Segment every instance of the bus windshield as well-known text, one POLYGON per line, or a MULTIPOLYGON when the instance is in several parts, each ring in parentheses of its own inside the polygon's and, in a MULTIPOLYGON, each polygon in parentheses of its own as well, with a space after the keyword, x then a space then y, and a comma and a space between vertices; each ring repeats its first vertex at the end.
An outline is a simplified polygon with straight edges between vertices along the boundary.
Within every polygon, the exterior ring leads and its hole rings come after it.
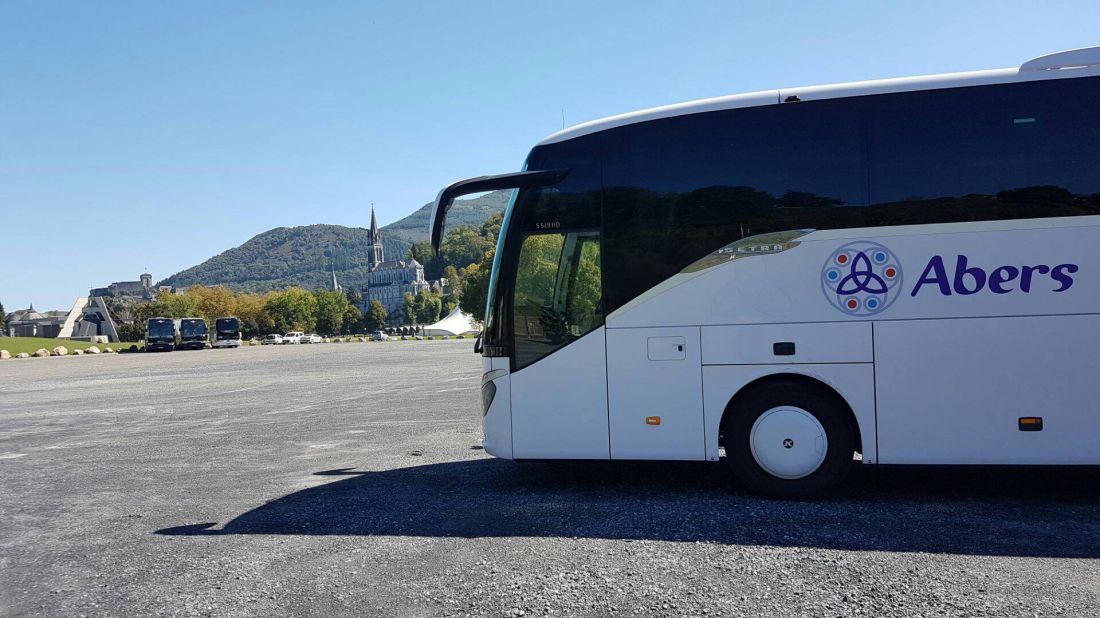
POLYGON ((217 332, 223 334, 235 334, 239 332, 239 322, 237 318, 218 318, 215 324, 217 332))
POLYGON ((171 320, 149 320, 147 327, 147 338, 150 340, 173 339, 175 335, 174 325, 171 320))
POLYGON ((185 338, 202 337, 207 333, 207 328, 205 322, 201 320, 187 321, 181 322, 181 336, 185 338))

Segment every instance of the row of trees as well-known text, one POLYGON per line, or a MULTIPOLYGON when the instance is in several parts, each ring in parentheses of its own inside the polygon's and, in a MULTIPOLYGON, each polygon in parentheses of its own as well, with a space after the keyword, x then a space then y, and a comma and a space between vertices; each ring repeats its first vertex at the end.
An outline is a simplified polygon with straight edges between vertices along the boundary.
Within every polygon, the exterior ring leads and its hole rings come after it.
POLYGON ((237 292, 221 286, 208 287, 196 285, 179 294, 163 294, 154 302, 139 304, 134 311, 134 323, 120 326, 120 337, 125 341, 135 341, 144 337, 146 320, 152 317, 182 318, 187 317, 203 317, 211 328, 217 317, 235 316, 240 319, 243 336, 249 337, 294 331, 313 332, 326 336, 367 332, 379 329, 385 324, 389 316, 380 302, 373 300, 364 316, 357 305, 360 299, 355 291, 343 292, 319 290, 313 292, 297 287, 262 294, 237 292))
POLYGON ((404 296, 403 310, 406 322, 424 325, 435 323, 443 315, 449 313, 458 302, 452 295, 443 296, 426 289, 422 289, 415 295, 407 292, 404 296))

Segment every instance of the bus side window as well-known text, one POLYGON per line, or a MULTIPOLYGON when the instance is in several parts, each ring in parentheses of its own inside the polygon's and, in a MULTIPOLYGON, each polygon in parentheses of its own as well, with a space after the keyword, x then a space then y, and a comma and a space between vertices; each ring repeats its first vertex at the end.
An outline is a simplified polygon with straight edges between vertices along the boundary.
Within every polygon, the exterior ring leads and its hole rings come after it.
POLYGON ((516 276, 513 309, 516 369, 530 364, 601 325, 603 318, 600 308, 602 283, 601 276, 599 234, 594 231, 530 234, 523 239, 516 276))

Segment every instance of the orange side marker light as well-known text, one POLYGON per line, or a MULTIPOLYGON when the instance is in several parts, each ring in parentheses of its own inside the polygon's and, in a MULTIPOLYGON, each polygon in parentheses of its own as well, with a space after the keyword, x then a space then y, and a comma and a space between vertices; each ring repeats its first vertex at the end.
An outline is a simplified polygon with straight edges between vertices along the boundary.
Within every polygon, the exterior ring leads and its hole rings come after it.
POLYGON ((1018 427, 1020 431, 1041 431, 1043 428, 1043 421, 1042 417, 1020 417, 1018 421, 1018 427))
POLYGON ((655 426, 659 426, 661 423, 661 416, 647 416, 645 421, 647 425, 655 426))

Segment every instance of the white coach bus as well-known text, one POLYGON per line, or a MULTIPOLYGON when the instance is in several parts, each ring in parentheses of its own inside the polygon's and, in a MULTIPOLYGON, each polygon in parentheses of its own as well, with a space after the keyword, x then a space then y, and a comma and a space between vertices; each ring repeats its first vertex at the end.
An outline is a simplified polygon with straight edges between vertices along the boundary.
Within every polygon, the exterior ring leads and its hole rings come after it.
POLYGON ((1091 381, 1100 365, 1100 47, 1048 55, 1010 69, 768 91, 685 103, 594 121, 551 135, 533 148, 522 172, 461 181, 442 190, 433 209, 431 236, 438 251, 448 208, 458 195, 507 188, 515 189, 496 247, 482 342, 485 449, 494 456, 510 459, 725 460, 740 484, 763 496, 817 496, 836 486, 857 460, 865 464, 1100 464, 1100 396, 1091 381))

